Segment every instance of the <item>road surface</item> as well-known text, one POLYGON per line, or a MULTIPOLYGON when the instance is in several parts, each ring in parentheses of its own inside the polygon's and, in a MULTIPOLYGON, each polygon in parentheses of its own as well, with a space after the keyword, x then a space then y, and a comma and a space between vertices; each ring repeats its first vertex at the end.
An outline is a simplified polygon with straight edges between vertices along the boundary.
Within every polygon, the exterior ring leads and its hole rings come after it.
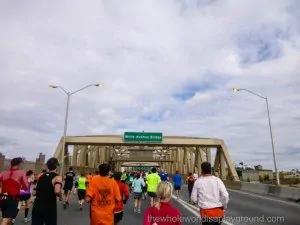
MULTIPOLYGON (((294 225, 300 224, 300 206, 294 203, 277 199, 256 195, 239 191, 229 191, 230 195, 230 201, 226 215, 226 221, 222 224, 231 225, 259 225, 281 224, 294 225)), ((66 210, 62 209, 61 203, 58 203, 58 225, 74 225, 89 224, 89 214, 88 205, 85 206, 83 211, 79 211, 77 207, 77 196, 72 196, 69 209, 66 210)), ((182 215, 183 224, 187 225, 194 224, 200 224, 199 211, 197 207, 188 203, 187 204, 188 197, 187 190, 183 188, 180 200, 172 199, 171 203, 181 211, 182 215)), ((149 205, 148 200, 143 200, 141 214, 133 213, 133 201, 132 196, 124 208, 124 215, 122 224, 127 225, 141 225, 143 222, 143 213, 149 205)), ((17 218, 17 224, 23 224, 23 211, 17 218)))

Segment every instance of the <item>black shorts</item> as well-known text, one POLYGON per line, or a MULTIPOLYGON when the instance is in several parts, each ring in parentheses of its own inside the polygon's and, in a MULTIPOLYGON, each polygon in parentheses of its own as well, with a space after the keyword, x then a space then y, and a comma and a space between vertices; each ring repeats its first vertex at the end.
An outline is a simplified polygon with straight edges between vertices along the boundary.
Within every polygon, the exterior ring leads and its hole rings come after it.
POLYGON ((57 225, 57 214, 56 210, 53 209, 53 210, 49 212, 47 209, 47 211, 39 209, 41 207, 38 208, 34 206, 33 205, 32 214, 32 220, 31 225, 39 225, 43 224, 52 225, 57 225))
POLYGON ((149 197, 156 198, 157 196, 156 192, 147 192, 147 193, 149 197))
POLYGON ((181 190, 181 186, 174 186, 174 189, 177 190, 181 190))
POLYGON ((78 182, 75 182, 75 188, 78 188, 78 182))
POLYGON ((115 213, 114 216, 114 223, 117 223, 121 221, 123 217, 123 211, 121 212, 115 213))
POLYGON ((16 217, 18 213, 18 205, 19 199, 17 199, 10 197, 6 197, 6 199, 0 199, 0 208, 2 212, 2 218, 8 218, 12 219, 16 217))
POLYGON ((78 199, 81 200, 85 199, 86 194, 86 190, 78 189, 77 193, 78 195, 78 199))
POLYGON ((142 192, 134 192, 134 199, 140 199, 142 196, 142 192))
POLYGON ((74 185, 65 185, 63 189, 65 194, 66 194, 70 191, 72 190, 73 186, 74 185))
POLYGON ((19 197, 19 201, 26 201, 30 199, 31 198, 31 194, 28 194, 24 195, 20 195, 19 197))

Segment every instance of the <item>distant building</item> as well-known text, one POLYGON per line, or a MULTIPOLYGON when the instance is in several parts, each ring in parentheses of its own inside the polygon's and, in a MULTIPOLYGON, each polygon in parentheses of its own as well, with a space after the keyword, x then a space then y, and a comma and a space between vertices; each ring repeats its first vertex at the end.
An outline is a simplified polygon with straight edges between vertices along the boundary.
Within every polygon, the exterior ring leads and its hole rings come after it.
POLYGON ((255 170, 263 170, 263 167, 260 165, 256 165, 258 166, 254 166, 255 170))
MULTIPOLYGON (((35 161, 27 161, 25 157, 21 157, 24 161, 22 168, 25 170, 31 170, 36 173, 38 173, 44 169, 45 167, 45 155, 41 153, 40 153, 38 157, 35 161)), ((11 159, 5 158, 5 157, 1 152, 0 155, 0 172, 1 172, 10 168, 11 166, 11 159)))
POLYGON ((274 172, 271 170, 250 170, 246 171, 242 171, 242 180, 245 181, 255 182, 264 181, 273 180, 275 179, 274 172))

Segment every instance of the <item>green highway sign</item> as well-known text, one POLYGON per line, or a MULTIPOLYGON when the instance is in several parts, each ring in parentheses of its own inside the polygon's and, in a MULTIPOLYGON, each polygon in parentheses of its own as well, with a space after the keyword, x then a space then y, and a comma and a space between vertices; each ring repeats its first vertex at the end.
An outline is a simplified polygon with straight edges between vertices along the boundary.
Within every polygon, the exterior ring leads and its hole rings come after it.
POLYGON ((158 133, 142 132, 125 132, 123 138, 124 142, 158 142, 158 143, 162 142, 163 138, 163 137, 162 133, 158 133))
POLYGON ((134 166, 133 169, 135 171, 149 171, 154 167, 148 166, 134 166))

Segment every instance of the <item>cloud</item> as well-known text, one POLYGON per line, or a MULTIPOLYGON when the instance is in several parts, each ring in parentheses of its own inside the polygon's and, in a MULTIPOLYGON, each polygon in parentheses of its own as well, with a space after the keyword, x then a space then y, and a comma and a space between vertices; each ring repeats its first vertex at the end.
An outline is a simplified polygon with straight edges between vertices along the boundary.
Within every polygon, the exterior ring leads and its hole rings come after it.
POLYGON ((245 92, 232 93, 232 87, 247 88, 269 98, 270 109, 279 169, 287 169, 298 166, 296 154, 300 147, 299 137, 300 69, 300 43, 299 2, 274 0, 271 5, 266 2, 241 1, 175 0, 161 1, 155 0, 120 3, 113 1, 93 1, 83 5, 81 1, 63 2, 42 2, 30 1, 16 5, 10 2, 0 2, 0 64, 1 68, 0 83, 0 150, 9 157, 23 155, 34 160, 39 152, 45 152, 48 157, 52 155, 63 132, 66 98, 65 94, 57 89, 51 90, 47 88, 49 84, 61 85, 70 91, 92 83, 103 82, 103 89, 91 88, 72 95, 70 104, 68 135, 120 133, 127 131, 152 131, 162 132, 166 135, 182 135, 224 138, 234 162, 243 161, 247 164, 262 164, 266 167, 273 168, 272 153, 265 101, 245 92))

